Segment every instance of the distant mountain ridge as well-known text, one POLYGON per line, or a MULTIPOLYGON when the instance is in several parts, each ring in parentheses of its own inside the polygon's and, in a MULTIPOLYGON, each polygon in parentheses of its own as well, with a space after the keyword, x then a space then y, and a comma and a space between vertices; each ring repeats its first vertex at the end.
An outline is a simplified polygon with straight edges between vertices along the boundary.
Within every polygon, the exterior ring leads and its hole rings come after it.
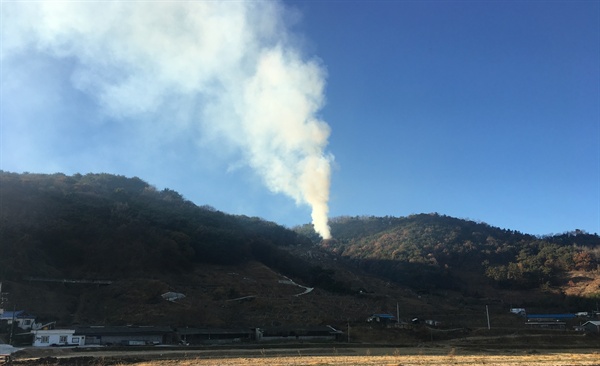
MULTIPOLYGON (((331 220, 331 232, 335 239, 323 242, 322 246, 329 251, 354 262, 374 273, 382 275, 409 286, 415 276, 413 272, 416 264, 420 264, 421 271, 436 275, 429 279, 427 286, 441 287, 456 286, 456 282, 448 285, 448 276, 470 273, 488 280, 496 287, 525 289, 543 286, 560 285, 567 272, 577 270, 591 271, 600 269, 600 237, 596 234, 589 234, 580 230, 552 236, 539 237, 510 230, 493 227, 485 223, 470 221, 432 213, 413 215, 406 217, 339 217, 331 220)), ((297 227, 297 232, 306 234, 315 240, 309 226, 297 227)))

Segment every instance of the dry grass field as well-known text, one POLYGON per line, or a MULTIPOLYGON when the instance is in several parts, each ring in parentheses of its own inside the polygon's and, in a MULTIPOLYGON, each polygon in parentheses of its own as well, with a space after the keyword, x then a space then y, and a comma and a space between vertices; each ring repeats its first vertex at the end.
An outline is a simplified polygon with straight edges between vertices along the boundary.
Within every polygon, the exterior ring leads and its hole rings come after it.
POLYGON ((398 366, 421 365, 436 365, 440 366, 449 365, 526 366, 547 366, 600 365, 600 354, 588 353, 555 353, 551 354, 491 355, 374 355, 348 356, 288 356, 284 357, 236 358, 172 360, 145 362, 134 364, 138 366, 206 366, 211 365, 218 366, 262 366, 266 365, 285 366, 297 366, 342 365, 346 366, 363 365, 390 365, 398 366))
POLYGON ((596 349, 570 350, 489 350, 473 351, 446 347, 432 348, 376 348, 318 349, 276 349, 228 351, 223 350, 216 352, 184 354, 180 353, 171 353, 137 354, 151 357, 146 360, 127 357, 105 354, 106 358, 97 355, 92 360, 84 358, 62 358, 29 360, 15 363, 23 365, 59 365, 130 366, 295 366, 322 366, 333 365, 349 366, 362 365, 401 366, 424 365, 450 366, 463 365, 508 366, 600 366, 600 354, 596 349))
POLYGON ((421 365, 449 365, 524 366, 600 366, 600 343, 598 347, 562 349, 531 348, 527 349, 503 348, 469 348, 440 345, 429 347, 355 347, 339 348, 335 347, 277 348, 179 350, 167 349, 144 349, 126 351, 104 350, 93 352, 74 352, 64 349, 47 350, 43 353, 39 350, 30 349, 14 359, 14 366, 161 366, 312 366, 339 365, 343 366, 366 365, 404 366, 421 365))

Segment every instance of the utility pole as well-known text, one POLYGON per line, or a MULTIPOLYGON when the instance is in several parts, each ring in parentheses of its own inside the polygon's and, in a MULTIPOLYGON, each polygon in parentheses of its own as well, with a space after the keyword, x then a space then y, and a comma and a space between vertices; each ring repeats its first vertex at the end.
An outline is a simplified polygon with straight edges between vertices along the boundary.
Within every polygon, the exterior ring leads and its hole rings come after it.
POLYGON ((11 324, 9 340, 9 345, 13 345, 13 338, 15 322, 16 305, 13 305, 12 319, 11 324))
POLYGON ((350 343, 350 327, 349 320, 348 318, 347 327, 347 333, 348 343, 350 343))
POLYGON ((491 328, 490 323, 489 312, 488 305, 486 305, 486 310, 487 320, 488 330, 492 329, 491 328))
POLYGON ((4 301, 5 299, 2 292, 2 282, 0 282, 0 314, 1 316, 4 312, 4 301))

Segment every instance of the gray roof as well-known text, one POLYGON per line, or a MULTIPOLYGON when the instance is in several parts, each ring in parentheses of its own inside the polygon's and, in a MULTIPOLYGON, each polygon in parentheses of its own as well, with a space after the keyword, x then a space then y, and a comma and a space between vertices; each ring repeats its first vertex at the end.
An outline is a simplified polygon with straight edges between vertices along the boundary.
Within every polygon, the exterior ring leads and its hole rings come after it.
POLYGON ((582 325, 585 326, 587 324, 592 324, 596 326, 600 326, 600 321, 588 321, 582 325))

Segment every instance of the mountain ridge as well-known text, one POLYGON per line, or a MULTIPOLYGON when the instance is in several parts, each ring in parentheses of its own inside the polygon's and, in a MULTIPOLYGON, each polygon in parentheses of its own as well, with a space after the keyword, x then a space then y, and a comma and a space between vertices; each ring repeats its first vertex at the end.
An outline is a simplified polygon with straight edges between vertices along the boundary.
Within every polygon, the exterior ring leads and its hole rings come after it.
POLYGON ((289 230, 260 218, 226 214, 208 206, 198 206, 170 189, 159 191, 141 179, 105 174, 23 174, 0 172, 0 281, 4 282, 11 304, 30 310, 46 320, 57 320, 63 324, 169 324, 209 326, 272 324, 342 324, 350 320, 360 323, 371 313, 400 311, 407 316, 438 317, 457 324, 470 325, 472 321, 452 319, 451 314, 476 313, 485 301, 502 317, 509 304, 565 311, 592 309, 600 294, 595 282, 599 277, 600 240, 597 235, 577 231, 550 237, 539 237, 437 214, 421 214, 404 217, 334 217, 330 223, 334 239, 322 241, 308 224, 289 230), (111 280, 107 286, 39 281, 35 278, 62 279, 111 280), (169 291, 183 293, 187 296, 177 305, 164 300, 160 295, 169 291), (297 297, 299 289, 289 285, 289 280, 313 291, 297 297))

